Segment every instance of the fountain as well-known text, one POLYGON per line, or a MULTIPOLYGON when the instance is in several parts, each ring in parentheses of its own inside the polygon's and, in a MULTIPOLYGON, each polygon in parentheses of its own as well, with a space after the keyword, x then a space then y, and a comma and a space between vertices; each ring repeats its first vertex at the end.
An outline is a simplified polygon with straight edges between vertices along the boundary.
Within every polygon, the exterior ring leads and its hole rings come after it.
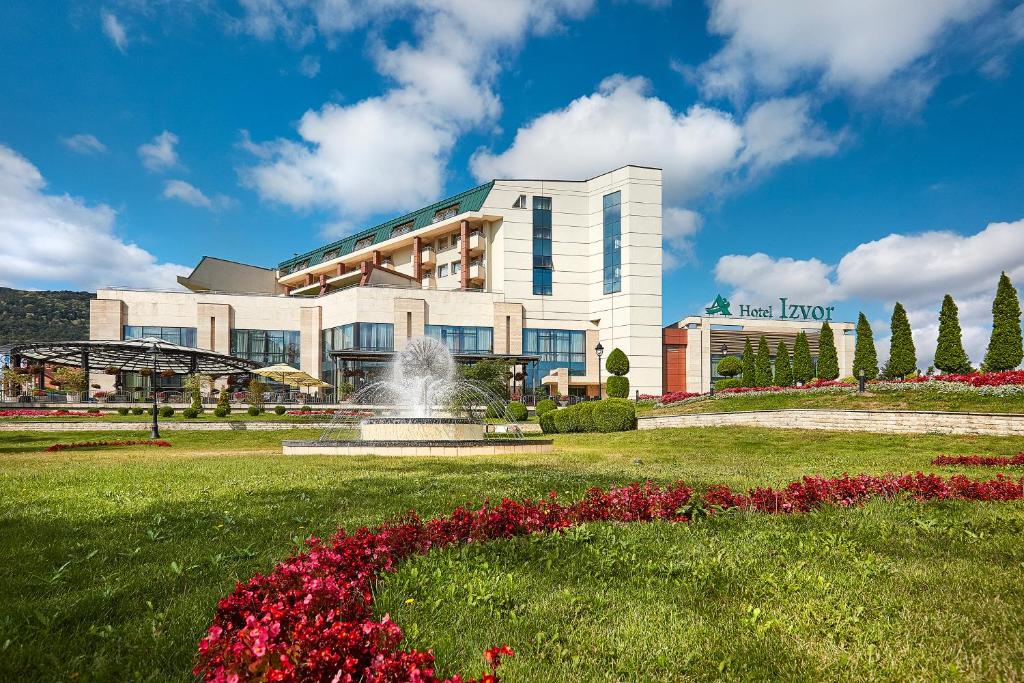
POLYGON ((353 416, 350 411, 336 411, 330 425, 317 441, 284 441, 284 454, 387 455, 472 455, 547 452, 551 447, 551 440, 525 439, 521 431, 508 417, 506 402, 480 383, 460 378, 452 355, 443 343, 434 338, 418 337, 410 340, 395 357, 388 379, 368 384, 353 396, 352 403, 372 407, 371 416, 353 416), (503 416, 505 423, 502 437, 487 436, 487 414, 503 416), (340 438, 357 427, 359 434, 356 440, 340 438))

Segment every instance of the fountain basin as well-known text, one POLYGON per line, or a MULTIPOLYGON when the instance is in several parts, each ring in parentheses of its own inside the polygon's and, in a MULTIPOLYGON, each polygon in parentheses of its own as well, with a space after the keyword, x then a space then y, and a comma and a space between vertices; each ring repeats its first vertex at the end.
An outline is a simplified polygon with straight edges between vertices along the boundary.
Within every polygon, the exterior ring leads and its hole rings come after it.
POLYGON ((384 442, 435 441, 451 440, 460 441, 478 441, 484 439, 484 425, 465 418, 449 417, 374 417, 363 419, 360 424, 360 440, 384 442))
POLYGON ((546 453, 551 451, 553 441, 545 439, 525 439, 482 438, 465 440, 444 439, 430 440, 379 440, 283 441, 283 451, 284 455, 397 456, 466 456, 546 453))

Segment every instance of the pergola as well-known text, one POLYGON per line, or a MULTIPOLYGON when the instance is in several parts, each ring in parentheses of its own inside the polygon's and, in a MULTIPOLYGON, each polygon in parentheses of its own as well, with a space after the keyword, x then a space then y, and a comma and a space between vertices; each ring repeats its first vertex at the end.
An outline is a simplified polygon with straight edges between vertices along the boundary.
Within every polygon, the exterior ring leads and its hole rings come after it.
MULTIPOLYGON (((247 373, 259 366, 256 362, 210 351, 173 344, 154 337, 137 339, 101 341, 38 342, 15 345, 10 349, 11 365, 17 368, 22 358, 64 366, 80 367, 83 371, 115 369, 119 372, 138 372, 147 368, 154 377, 160 373, 224 375, 228 374, 247 373)), ((156 410, 156 392, 154 392, 153 409, 153 438, 159 438, 156 410)))

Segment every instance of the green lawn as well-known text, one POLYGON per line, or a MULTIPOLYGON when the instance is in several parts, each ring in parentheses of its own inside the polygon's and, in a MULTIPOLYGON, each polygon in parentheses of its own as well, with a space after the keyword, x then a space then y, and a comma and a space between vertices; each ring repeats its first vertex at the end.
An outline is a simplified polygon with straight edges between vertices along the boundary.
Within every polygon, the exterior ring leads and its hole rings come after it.
POLYGON ((1024 397, 999 397, 949 393, 925 390, 912 391, 893 391, 861 394, 853 393, 838 394, 803 392, 791 392, 754 396, 740 394, 720 396, 664 408, 655 408, 643 411, 645 415, 746 411, 806 408, 856 410, 906 410, 963 412, 1024 413, 1024 397))
MULTIPOLYGON (((556 436, 556 453, 514 458, 344 458, 279 456, 282 438, 316 437, 317 431, 168 433, 173 448, 44 453, 39 449, 57 441, 137 437, 137 433, 0 433, 0 680, 188 680, 195 649, 219 598, 257 571, 267 571, 305 536, 382 521, 414 507, 425 516, 445 513, 458 503, 480 504, 485 498, 535 497, 553 490, 571 500, 588 488, 649 478, 663 483, 681 478, 695 486, 781 484, 807 473, 957 471, 928 464, 939 453, 1011 454, 1024 449, 1022 438, 885 435, 747 429, 695 430, 556 436)), ((435 648, 442 671, 479 670, 481 649, 505 641, 520 653, 505 669, 505 680, 782 679, 940 678, 1013 679, 1024 666, 1024 541, 1024 504, 875 503, 862 510, 827 510, 803 517, 775 518, 736 514, 686 525, 590 525, 560 537, 534 538, 449 550, 411 561, 378 586, 380 613, 391 612, 415 644, 435 648)))

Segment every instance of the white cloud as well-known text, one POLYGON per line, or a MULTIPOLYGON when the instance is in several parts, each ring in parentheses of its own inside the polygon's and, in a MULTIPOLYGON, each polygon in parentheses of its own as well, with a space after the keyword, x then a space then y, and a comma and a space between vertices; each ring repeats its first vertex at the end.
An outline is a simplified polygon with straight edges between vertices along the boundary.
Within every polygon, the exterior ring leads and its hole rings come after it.
POLYGON ((175 134, 166 130, 155 137, 150 143, 145 143, 138 148, 138 153, 143 164, 150 171, 158 172, 167 170, 176 167, 179 162, 177 152, 175 148, 179 140, 175 134))
POLYGON ((391 46, 383 42, 373 30, 370 49, 378 71, 396 84, 385 93, 348 105, 328 104, 304 114, 297 129, 301 140, 279 139, 259 144, 243 139, 243 146, 255 152, 260 163, 240 171, 243 182, 257 190, 263 198, 299 208, 321 207, 357 216, 406 208, 435 199, 443 188, 446 164, 460 134, 496 119, 501 103, 492 86, 500 70, 499 57, 518 48, 527 35, 552 31, 562 18, 579 16, 589 8, 590 0, 520 0, 504 3, 446 2, 435 0, 395 0, 355 5, 342 1, 248 2, 247 9, 259 8, 262 35, 272 35, 271 30, 301 35, 295 23, 330 36, 370 23, 383 28, 393 21, 409 21, 416 39, 391 46))
POLYGON ((208 196, 195 186, 183 180, 174 179, 166 181, 161 197, 168 199, 175 199, 194 206, 208 209, 214 211, 230 208, 236 204, 235 200, 222 194, 218 194, 212 197, 208 196))
POLYGON ((299 63, 298 70, 300 74, 308 78, 314 78, 319 74, 321 67, 320 60, 316 57, 312 55, 305 55, 299 63))
POLYGON ((744 124, 745 146, 739 158, 740 163, 747 167, 751 173, 757 173, 801 157, 830 156, 838 150, 842 135, 834 135, 811 118, 811 104, 805 96, 767 100, 752 107, 747 114, 744 124))
POLYGON ((104 34, 109 38, 114 45, 122 54, 126 53, 126 49, 128 41, 126 29, 119 19, 112 13, 104 9, 101 13, 101 23, 104 34))
POLYGON ((946 32, 983 14, 992 4, 992 0, 851 0, 788 0, 781 2, 764 2, 760 0, 712 0, 708 31, 727 37, 726 45, 699 69, 703 88, 710 95, 740 96, 752 85, 770 91, 780 91, 797 81, 815 82, 829 88, 841 88, 864 93, 897 77, 919 80, 921 74, 914 74, 915 68, 925 69, 924 61, 946 32))
POLYGON ((664 240, 663 259, 663 266, 667 271, 695 261, 693 239, 699 231, 703 223, 703 219, 700 214, 689 209, 674 207, 665 207, 663 214, 662 232, 664 240))
POLYGON ((107 205, 89 205, 79 198, 45 192, 45 181, 37 167, 9 147, 0 145, 0 261, 5 265, 0 272, 0 285, 16 287, 47 286, 57 283, 67 286, 92 290, 111 284, 144 287, 172 288, 177 286, 175 276, 188 273, 191 269, 176 264, 159 263, 153 255, 136 245, 123 240, 114 233, 116 212, 107 205))
MULTIPOLYGON (((976 364, 983 357, 991 325, 991 304, 1000 271, 1006 271, 1019 288, 1024 281, 1024 223, 1023 219, 1015 222, 992 223, 973 235, 964 235, 947 231, 936 231, 910 235, 894 234, 859 245, 841 258, 835 267, 815 259, 774 258, 762 253, 750 255, 730 255, 720 258, 714 272, 718 282, 732 286, 736 299, 754 302, 767 301, 780 295, 821 303, 848 300, 885 306, 890 312, 894 301, 901 301, 908 310, 918 350, 919 365, 927 367, 934 352, 938 311, 944 294, 951 293, 959 307, 965 347, 976 364)), ((887 347, 887 322, 873 325, 881 356, 887 347)))
POLYGON ((80 133, 61 139, 61 142, 70 149, 81 154, 93 154, 106 152, 107 148, 98 138, 91 134, 80 133))

